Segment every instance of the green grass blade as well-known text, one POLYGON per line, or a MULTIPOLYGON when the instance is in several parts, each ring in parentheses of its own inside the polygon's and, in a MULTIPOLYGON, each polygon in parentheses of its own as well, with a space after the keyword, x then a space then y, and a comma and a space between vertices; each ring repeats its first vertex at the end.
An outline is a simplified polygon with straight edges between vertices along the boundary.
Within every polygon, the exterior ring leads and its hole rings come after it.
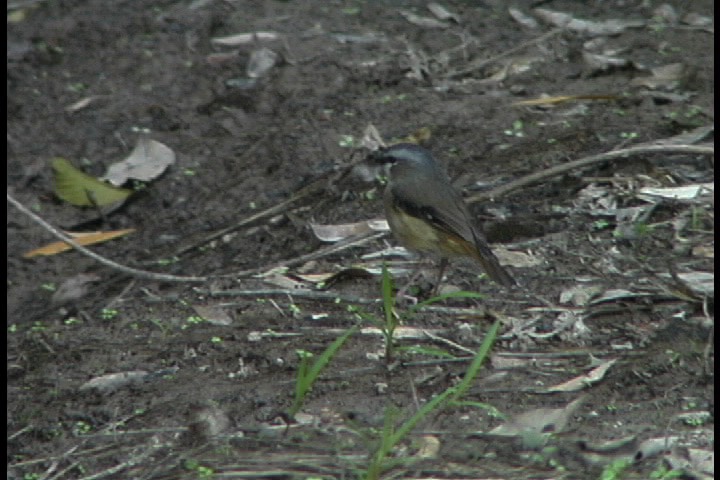
POLYGON ((475 292, 463 291, 459 291, 440 295, 433 297, 419 303, 411 308, 411 311, 414 312, 428 305, 446 300, 446 299, 459 298, 467 298, 480 299, 485 297, 483 295, 475 292))
POLYGON ((501 323, 497 320, 490 329, 461 382, 457 385, 447 389, 428 402, 398 428, 393 430, 390 416, 386 414, 382 435, 379 445, 366 472, 365 479, 377 479, 384 470, 388 468, 387 457, 398 443, 413 430, 418 423, 433 411, 439 412, 445 405, 455 401, 466 393, 478 373, 496 338, 501 323))
POLYGON ((500 325, 500 321, 496 320, 487 333, 479 349, 461 382, 456 387, 456 392, 453 396, 452 401, 457 401, 461 396, 465 394, 470 387, 473 381, 479 372, 481 367, 496 339, 500 325))
POLYGON ((426 404, 419 410, 394 433, 392 445, 396 445, 399 441, 413 429, 417 423, 436 408, 438 408, 450 395, 455 401, 466 392, 477 375, 487 355, 495 340, 499 328, 500 322, 496 321, 487 333, 483 342, 461 382, 454 387, 449 388, 426 404))
POLYGON ((382 263, 382 283, 381 288, 383 300, 383 305, 385 320, 387 326, 394 324, 395 320, 393 316, 394 299, 392 278, 388 270, 385 262, 382 263))

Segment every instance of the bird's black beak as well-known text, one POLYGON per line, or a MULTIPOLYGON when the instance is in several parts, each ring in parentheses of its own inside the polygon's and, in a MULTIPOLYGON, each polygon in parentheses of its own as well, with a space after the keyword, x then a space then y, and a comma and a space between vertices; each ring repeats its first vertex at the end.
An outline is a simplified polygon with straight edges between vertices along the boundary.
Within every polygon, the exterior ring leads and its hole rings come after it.
POLYGON ((394 163, 394 159, 391 156, 387 155, 387 148, 379 148, 367 155, 367 161, 371 164, 385 165, 389 163, 394 163))

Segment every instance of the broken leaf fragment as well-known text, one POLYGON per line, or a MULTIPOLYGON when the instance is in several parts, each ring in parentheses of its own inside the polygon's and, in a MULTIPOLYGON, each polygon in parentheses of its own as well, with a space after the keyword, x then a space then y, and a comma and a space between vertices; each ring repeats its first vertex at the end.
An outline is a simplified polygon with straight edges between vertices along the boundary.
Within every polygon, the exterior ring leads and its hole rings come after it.
POLYGON ((119 188, 108 184, 83 172, 76 168, 65 158, 58 157, 52 160, 52 166, 54 173, 53 191, 60 199, 77 206, 104 206, 125 201, 133 191, 128 189, 119 188))
POLYGON ((275 52, 267 47, 263 47, 253 51, 248 62, 246 69, 247 76, 250 78, 259 78, 263 76, 273 68, 279 60, 279 55, 275 52))

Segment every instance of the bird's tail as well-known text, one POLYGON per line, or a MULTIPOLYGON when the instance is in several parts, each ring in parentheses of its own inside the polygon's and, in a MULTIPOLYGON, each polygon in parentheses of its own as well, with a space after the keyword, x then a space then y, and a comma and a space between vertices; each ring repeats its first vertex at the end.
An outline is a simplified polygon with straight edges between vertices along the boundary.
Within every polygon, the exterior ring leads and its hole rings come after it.
POLYGON ((494 281, 506 287, 510 287, 518 285, 516 281, 505 268, 501 266, 498 259, 484 240, 476 237, 475 240, 475 246, 476 248, 472 255, 480 264, 489 277, 494 281))

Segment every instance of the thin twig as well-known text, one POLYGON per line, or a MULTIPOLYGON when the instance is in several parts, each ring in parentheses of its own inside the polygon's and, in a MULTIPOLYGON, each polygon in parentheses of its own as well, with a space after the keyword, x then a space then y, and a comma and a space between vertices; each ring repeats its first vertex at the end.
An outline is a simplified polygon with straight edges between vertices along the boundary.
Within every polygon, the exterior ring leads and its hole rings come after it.
MULTIPOLYGON (((213 291, 201 289, 196 289, 199 293, 213 298, 244 297, 289 296, 290 297, 317 301, 340 302, 349 304, 370 305, 375 304, 380 305, 382 298, 368 298, 342 295, 331 292, 306 289, 263 289, 247 290, 231 289, 219 291, 213 291)), ((434 305, 427 305, 422 307, 422 312, 456 316, 479 317, 485 317, 494 313, 483 306, 470 308, 458 307, 445 307, 434 305)), ((216 306, 223 307, 239 306, 234 302, 224 302, 216 306)))
POLYGON ((707 144, 692 145, 688 144, 672 144, 666 145, 642 144, 631 147, 607 152, 579 159, 530 174, 488 191, 475 194, 467 199, 468 203, 480 202, 504 196, 511 192, 552 177, 560 175, 572 170, 584 168, 597 163, 619 159, 634 155, 648 153, 684 153, 714 155, 714 146, 707 144))
MULTIPOLYGON (((216 298, 221 297, 254 297, 277 296, 289 296, 305 299, 317 300, 334 302, 338 300, 345 303, 360 304, 379 304, 381 300, 378 298, 371 298, 373 299, 351 296, 344 296, 331 292, 307 290, 269 289, 242 290, 230 289, 232 290, 212 291, 202 291, 203 294, 216 298)), ((224 303, 220 306, 226 307, 236 305, 233 303, 224 303)))
POLYGON ((313 252, 290 259, 282 261, 270 266, 266 265, 254 268, 222 275, 213 276, 213 278, 234 278, 245 277, 268 271, 282 267, 289 267, 305 263, 309 261, 325 257, 352 247, 358 246, 380 238, 386 235, 388 232, 368 232, 357 236, 353 236, 325 247, 323 247, 313 252))
POLYGON ((175 256, 180 256, 201 246, 257 221, 264 218, 275 215, 284 211, 291 205, 299 200, 316 193, 323 191, 328 185, 338 181, 347 176, 362 159, 357 161, 351 162, 339 170, 333 170, 322 175, 307 185, 303 187, 291 195, 291 197, 273 206, 249 216, 232 225, 217 231, 206 237, 198 241, 180 248, 175 252, 175 256))
POLYGON ((461 351, 465 353, 473 354, 477 353, 471 349, 467 348, 448 339, 438 336, 427 330, 422 330, 422 332, 432 340, 452 347, 461 351))
POLYGON ((522 43, 502 53, 490 58, 484 59, 479 59, 470 63, 469 65, 462 69, 451 72, 445 75, 447 79, 468 74, 500 60, 526 48, 546 40, 565 30, 561 27, 552 30, 535 38, 522 43))
POLYGON ((85 255, 110 268, 116 270, 133 277, 151 280, 173 282, 186 282, 199 283, 207 281, 207 277, 188 277, 157 273, 133 268, 115 262, 95 253, 74 241, 73 239, 48 223, 43 219, 31 211, 7 192, 7 201, 54 236, 85 255))
POLYGON ((82 480, 97 480, 108 477, 113 477, 115 474, 139 464, 139 463, 143 462, 157 451, 158 451, 160 447, 159 445, 145 445, 145 450, 138 449, 139 451, 138 455, 127 460, 115 466, 94 474, 80 478, 82 480))

